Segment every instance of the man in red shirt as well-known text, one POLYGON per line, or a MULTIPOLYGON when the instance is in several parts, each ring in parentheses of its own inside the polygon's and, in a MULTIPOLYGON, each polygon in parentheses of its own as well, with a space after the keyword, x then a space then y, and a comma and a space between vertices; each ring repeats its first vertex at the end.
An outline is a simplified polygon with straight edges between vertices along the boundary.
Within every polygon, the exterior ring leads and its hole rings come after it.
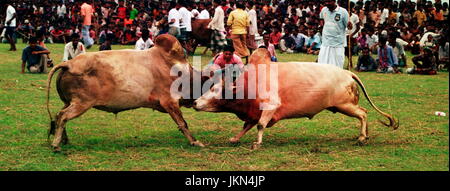
POLYGON ((121 18, 123 21, 126 17, 127 13, 127 9, 124 5, 124 1, 123 0, 119 0, 119 7, 117 9, 117 14, 120 20, 121 18))

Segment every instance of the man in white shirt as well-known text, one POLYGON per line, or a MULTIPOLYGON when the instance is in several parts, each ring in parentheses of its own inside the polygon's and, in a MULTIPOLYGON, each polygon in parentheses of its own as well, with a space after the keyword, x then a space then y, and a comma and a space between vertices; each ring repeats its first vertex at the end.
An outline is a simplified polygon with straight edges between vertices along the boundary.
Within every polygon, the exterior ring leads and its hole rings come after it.
POLYGON ((17 18, 16 12, 10 1, 6 1, 6 7, 7 5, 6 13, 5 26, 6 30, 5 35, 6 38, 10 44, 10 48, 9 51, 16 51, 15 40, 14 42, 13 36, 16 29, 16 16, 17 18))
POLYGON ((186 43, 190 40, 190 36, 192 32, 192 28, 191 21, 192 15, 190 11, 186 8, 187 4, 187 2, 185 1, 180 1, 181 8, 179 9, 180 17, 181 15, 180 30, 181 34, 179 38, 179 40, 188 53, 190 53, 191 49, 192 48, 188 47, 188 43, 186 43))
POLYGON ((215 10, 214 16, 210 23, 208 24, 208 28, 212 29, 213 31, 211 35, 211 42, 210 47, 212 51, 212 55, 213 57, 218 53, 220 53, 223 49, 226 43, 225 33, 224 20, 224 12, 221 5, 222 1, 221 0, 214 0, 213 2, 213 6, 216 7, 215 10))
POLYGON ((346 33, 348 46, 345 51, 346 57, 351 59, 348 59, 349 63, 349 67, 352 68, 353 66, 352 59, 352 54, 353 46, 355 43, 358 36, 358 33, 360 29, 360 23, 358 15, 356 14, 354 8, 355 4, 356 3, 352 2, 350 4, 350 12, 349 22, 351 23, 352 27, 352 28, 347 30, 346 33))
POLYGON ((202 2, 201 4, 200 2, 200 7, 199 7, 202 11, 201 10, 199 17, 198 15, 198 19, 210 19, 210 15, 205 5, 206 4, 202 2))
POLYGON ((150 48, 154 45, 153 41, 149 38, 149 34, 150 34, 148 29, 143 29, 142 31, 142 35, 140 39, 136 42, 135 46, 135 50, 145 50, 150 48))
POLYGON ((57 14, 59 19, 60 17, 60 19, 65 17, 66 12, 67 14, 66 7, 62 2, 59 2, 59 5, 57 7, 57 14))
POLYGON ((171 1, 170 4, 170 10, 168 16, 169 29, 168 34, 178 37, 180 34, 180 24, 181 16, 178 10, 180 8, 178 3, 174 2, 176 1, 171 1))
POLYGON ((381 14, 380 19, 380 24, 384 24, 389 16, 389 10, 387 8, 383 7, 383 4, 379 4, 381 5, 380 10, 381 14))
POLYGON ((66 44, 65 47, 64 51, 63 62, 70 60, 74 58, 80 54, 85 53, 85 49, 84 45, 80 42, 80 38, 79 34, 75 33, 71 35, 72 41, 66 44))

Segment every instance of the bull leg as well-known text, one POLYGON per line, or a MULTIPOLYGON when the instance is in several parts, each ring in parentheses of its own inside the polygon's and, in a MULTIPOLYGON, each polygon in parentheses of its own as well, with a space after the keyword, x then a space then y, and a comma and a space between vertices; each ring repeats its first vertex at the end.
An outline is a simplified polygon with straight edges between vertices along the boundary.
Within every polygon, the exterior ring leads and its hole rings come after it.
POLYGON ((240 132, 235 136, 229 139, 230 143, 238 143, 241 137, 244 135, 252 128, 257 124, 253 122, 245 122, 244 127, 243 125, 243 130, 240 132))
POLYGON ((262 139, 264 131, 268 124, 271 120, 276 110, 264 110, 261 115, 261 117, 258 122, 257 127, 258 131, 257 138, 257 142, 254 142, 252 146, 253 151, 254 150, 260 148, 260 147, 262 143, 262 139))
POLYGON ((52 147, 55 152, 59 152, 61 150, 60 145, 61 141, 64 144, 68 143, 68 139, 67 134, 65 129, 65 125, 68 121, 77 117, 81 115, 93 106, 90 104, 86 104, 76 103, 72 102, 68 107, 64 109, 59 112, 56 121, 56 125, 55 136, 53 141, 51 145, 52 147))
POLYGON ((192 146, 197 146, 204 147, 204 146, 201 142, 196 140, 189 131, 188 126, 182 115, 181 111, 179 107, 178 101, 174 100, 166 100, 160 102, 161 106, 165 109, 176 123, 177 124, 179 129, 183 134, 189 141, 192 146))
POLYGON ((367 110, 357 105, 351 104, 347 104, 343 105, 336 107, 340 113, 342 113, 348 116, 357 118, 360 120, 361 126, 360 135, 358 138, 358 142, 360 143, 364 143, 368 138, 368 134, 367 115, 367 110))

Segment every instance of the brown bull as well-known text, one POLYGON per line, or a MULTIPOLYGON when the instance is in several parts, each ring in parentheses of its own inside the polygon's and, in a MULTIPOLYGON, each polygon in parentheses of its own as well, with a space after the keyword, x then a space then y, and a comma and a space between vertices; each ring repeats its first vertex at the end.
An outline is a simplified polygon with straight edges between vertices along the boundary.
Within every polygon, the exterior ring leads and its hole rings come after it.
MULTIPOLYGON (((382 111, 375 106, 368 95, 364 86, 360 79, 353 73, 328 64, 308 63, 274 63, 270 62, 270 55, 266 49, 259 49, 254 52, 250 58, 250 64, 232 88, 225 86, 223 82, 217 84, 194 102, 194 109, 211 112, 228 112, 236 114, 239 118, 245 122, 243 130, 234 137, 230 139, 230 142, 238 142, 241 137, 254 126, 257 125, 258 131, 257 141, 254 143, 253 148, 257 148, 261 145, 264 128, 273 126, 277 122, 283 119, 306 117, 311 118, 318 113, 326 109, 334 112, 338 112, 359 119, 361 123, 361 129, 358 141, 362 143, 368 138, 367 110, 358 105, 359 97, 358 85, 360 86, 366 98, 374 109, 389 120, 390 124, 382 123, 388 126, 398 129, 398 122, 390 115, 382 111), (267 81, 261 80, 258 75, 254 81, 249 79, 258 72, 251 74, 248 68, 255 68, 257 72, 261 67, 268 68, 270 64, 277 64, 277 77, 267 81), (261 90, 257 89, 255 99, 249 97, 249 91, 250 87, 260 87, 267 88, 268 84, 277 86, 269 98, 260 99, 261 90), (235 96, 244 91, 242 99, 220 99, 225 91, 231 91, 235 96), (262 104, 266 106, 263 111, 261 108, 262 104), (256 82, 252 85, 250 82, 256 82)), ((267 69, 267 74, 272 75, 267 69)))
POLYGON ((191 134, 180 110, 180 106, 190 106, 194 100, 184 100, 172 97, 169 90, 172 82, 177 78, 169 75, 172 66, 178 64, 192 70, 185 57, 179 42, 172 35, 160 35, 155 40, 155 47, 145 51, 127 50, 121 50, 87 53, 80 55, 73 59, 54 67, 50 72, 48 76, 47 108, 52 121, 49 133, 55 135, 54 139, 51 145, 55 151, 60 151, 60 143, 66 144, 68 139, 64 125, 70 120, 76 118, 92 108, 114 113, 142 107, 147 108, 152 108, 161 112, 168 113, 177 124, 179 129, 187 138, 191 145, 204 146, 201 142, 197 141, 191 134), (51 80, 54 73, 60 69, 56 84, 58 93, 65 105, 57 115, 54 122, 49 109, 49 99, 51 80))
POLYGON ((211 38, 212 30, 207 27, 208 25, 211 21, 211 19, 197 19, 192 21, 192 34, 191 39, 192 37, 191 45, 192 49, 192 53, 195 53, 196 47, 200 44, 204 46, 208 46, 210 44, 211 38))

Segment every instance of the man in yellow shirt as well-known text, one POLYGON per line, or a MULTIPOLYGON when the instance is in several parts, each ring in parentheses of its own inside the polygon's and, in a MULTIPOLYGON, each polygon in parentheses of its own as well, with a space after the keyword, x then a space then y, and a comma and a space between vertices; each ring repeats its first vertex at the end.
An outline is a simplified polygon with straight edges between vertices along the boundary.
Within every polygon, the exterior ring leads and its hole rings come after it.
POLYGON ((228 18, 227 23, 228 26, 231 26, 231 38, 233 42, 233 46, 237 55, 241 57, 246 57, 246 61, 248 62, 249 51, 246 44, 249 24, 249 17, 248 12, 244 11, 245 7, 243 3, 239 1, 236 5, 237 9, 231 12, 228 18))
POLYGON ((414 12, 413 17, 414 18, 416 18, 419 26, 423 26, 424 25, 424 21, 426 21, 426 16, 424 12, 423 13, 423 8, 420 6, 418 6, 416 11, 414 12))

